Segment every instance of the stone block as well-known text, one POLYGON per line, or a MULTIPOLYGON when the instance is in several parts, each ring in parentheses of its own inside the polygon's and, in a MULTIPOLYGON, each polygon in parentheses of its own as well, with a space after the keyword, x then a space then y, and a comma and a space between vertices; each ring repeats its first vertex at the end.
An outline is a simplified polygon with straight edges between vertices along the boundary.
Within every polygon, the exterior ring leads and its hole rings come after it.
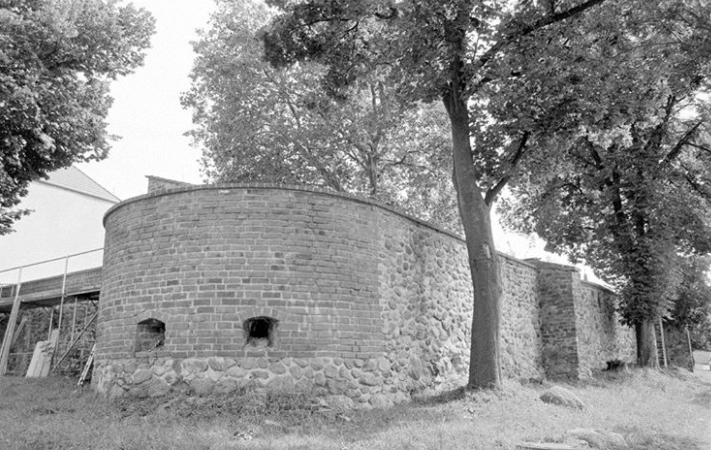
POLYGON ((201 358, 191 358, 185 359, 181 362, 181 373, 188 374, 195 374, 204 372, 208 367, 207 361, 201 358))
POLYGON ((225 371, 225 375, 234 378, 244 378, 247 373, 247 371, 243 368, 238 365, 234 365, 230 367, 225 371))
POLYGON ((323 371, 324 375, 328 378, 334 378, 338 376, 338 369, 333 364, 329 364, 324 367, 323 371))
POLYGON ((225 367, 225 359, 220 357, 210 357, 207 362, 210 369, 219 372, 223 371, 225 367))
POLYGON ((132 380, 132 384, 138 385, 147 381, 151 379, 153 374, 152 370, 148 369, 138 369, 133 375, 132 380))
POLYGON ((569 390, 559 386, 554 386, 541 394, 540 398, 543 402, 576 409, 584 409, 586 404, 575 394, 569 390))
POLYGON ((253 379, 260 379, 265 380, 269 378, 270 376, 269 372, 265 370, 254 370, 250 372, 250 377, 253 379))
POLYGON ((210 394, 214 388, 215 384, 212 380, 205 378, 195 378, 190 381, 189 385, 196 394, 202 396, 210 394))
POLYGON ((299 380, 303 375, 303 371, 301 367, 297 365, 292 365, 289 369, 290 374, 295 380, 299 380))

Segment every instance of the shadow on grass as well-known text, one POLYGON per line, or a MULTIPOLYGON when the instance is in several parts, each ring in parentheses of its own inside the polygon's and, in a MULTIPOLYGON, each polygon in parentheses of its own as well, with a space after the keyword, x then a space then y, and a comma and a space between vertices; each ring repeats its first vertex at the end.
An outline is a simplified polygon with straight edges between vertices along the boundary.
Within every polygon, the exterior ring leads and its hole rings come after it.
POLYGON ((466 397, 467 392, 465 387, 458 387, 453 389, 430 395, 425 395, 413 396, 413 406, 422 406, 439 405, 455 401, 462 400, 466 397))

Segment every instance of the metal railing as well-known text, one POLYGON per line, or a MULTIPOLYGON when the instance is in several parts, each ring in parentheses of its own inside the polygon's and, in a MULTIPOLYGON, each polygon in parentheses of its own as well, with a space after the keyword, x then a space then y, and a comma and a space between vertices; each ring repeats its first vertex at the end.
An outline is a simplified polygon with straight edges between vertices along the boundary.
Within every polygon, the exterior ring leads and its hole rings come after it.
MULTIPOLYGON (((64 260, 64 265, 62 277, 62 285, 60 303, 58 327, 58 333, 61 333, 63 308, 66 295, 66 287, 67 275, 69 271, 69 263, 70 259, 104 250, 100 248, 68 255, 61 257, 1 270, 0 275, 4 273, 11 273, 17 270, 17 281, 14 285, 14 299, 10 315, 0 351, 0 376, 4 376, 7 372, 11 344, 15 333, 15 328, 20 307, 21 301, 20 293, 23 281, 23 270, 33 267, 64 260)), ((0 292, 2 292, 2 288, 9 285, 0 283, 0 292)), ((59 338, 55 343, 55 354, 59 342, 59 338)))

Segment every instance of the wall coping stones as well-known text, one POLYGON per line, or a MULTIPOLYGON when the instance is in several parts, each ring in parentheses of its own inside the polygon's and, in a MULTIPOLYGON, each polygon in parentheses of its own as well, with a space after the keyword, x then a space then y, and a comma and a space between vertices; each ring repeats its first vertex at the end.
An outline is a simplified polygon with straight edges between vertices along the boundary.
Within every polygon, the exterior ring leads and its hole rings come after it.
POLYGON ((142 201, 146 199, 204 190, 227 190, 238 189, 247 190, 251 189, 274 190, 305 192, 350 200, 355 202, 374 206, 383 209, 416 222, 434 230, 448 235, 458 240, 464 242, 463 238, 455 233, 445 230, 425 220, 418 218, 407 213, 396 206, 390 205, 370 199, 350 194, 331 191, 326 189, 308 186, 275 184, 269 183, 229 183, 225 184, 188 185, 183 187, 171 188, 130 198, 119 203, 108 209, 104 216, 103 221, 105 226, 107 217, 117 210, 129 204, 142 201))
MULTIPOLYGON (((376 207, 382 209, 448 236, 465 244, 465 239, 456 233, 446 230, 428 221, 416 217, 406 212, 399 207, 356 195, 332 191, 327 189, 301 185, 293 185, 266 183, 236 183, 196 185, 180 182, 174 182, 186 185, 181 187, 163 189, 127 199, 112 206, 104 215, 102 222, 104 226, 108 217, 117 210, 127 205, 149 199, 195 191, 208 190, 250 189, 279 190, 305 192, 339 198, 376 207)), ((536 267, 536 263, 531 263, 535 260, 522 260, 497 250, 496 252, 500 257, 530 267, 536 267)), ((151 176, 149 178, 173 182, 172 180, 151 176)), ((569 267, 573 270, 578 270, 571 266, 565 266, 553 263, 544 263, 564 267, 569 267)))
POLYGON ((614 289, 607 285, 602 283, 597 283, 585 280, 581 280, 581 284, 596 288, 605 291, 605 292, 613 295, 617 295, 618 294, 614 289))
MULTIPOLYGON (((579 270, 574 266, 566 264, 556 263, 544 261, 537 258, 527 258, 521 262, 523 262, 539 269, 549 269, 572 272, 579 272, 579 270)), ((603 283, 598 283, 586 280, 580 279, 581 284, 599 289, 611 294, 617 295, 617 292, 613 290, 610 286, 603 283)), ((520 261, 514 258, 508 257, 516 261, 520 261)))

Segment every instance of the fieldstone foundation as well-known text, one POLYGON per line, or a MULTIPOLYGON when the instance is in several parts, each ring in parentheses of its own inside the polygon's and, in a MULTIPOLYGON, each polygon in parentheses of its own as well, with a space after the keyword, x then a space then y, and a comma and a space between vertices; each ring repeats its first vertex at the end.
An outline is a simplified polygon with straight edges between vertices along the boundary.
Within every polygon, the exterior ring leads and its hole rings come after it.
POLYGON ((386 407, 408 400, 410 393, 423 391, 432 383, 432 376, 415 355, 404 356, 398 360, 391 360, 384 357, 366 360, 344 360, 340 358, 316 358, 312 359, 286 358, 277 360, 266 357, 237 359, 220 357, 176 359, 160 358, 149 363, 133 360, 96 367, 94 374, 98 381, 96 388, 112 397, 118 397, 128 393, 137 396, 155 397, 164 395, 176 388, 186 388, 199 395, 229 392, 249 387, 288 392, 306 392, 327 398, 334 397, 337 402, 359 407, 386 407))

